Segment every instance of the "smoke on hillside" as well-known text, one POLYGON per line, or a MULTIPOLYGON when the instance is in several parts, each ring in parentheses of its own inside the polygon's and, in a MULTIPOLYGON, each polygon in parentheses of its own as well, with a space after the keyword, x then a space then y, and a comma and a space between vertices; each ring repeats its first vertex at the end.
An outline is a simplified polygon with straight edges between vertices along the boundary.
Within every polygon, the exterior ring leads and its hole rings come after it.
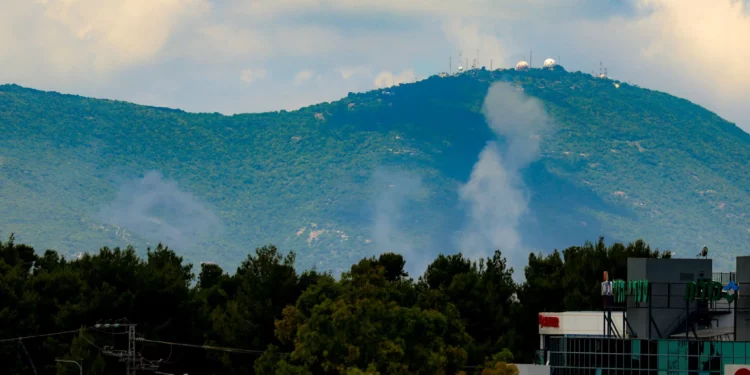
POLYGON ((413 276, 417 276, 422 273, 431 259, 424 251, 418 251, 423 247, 415 243, 415 239, 401 229, 406 225, 405 221, 408 214, 408 205, 425 191, 420 177, 404 171, 393 171, 380 169, 374 173, 372 181, 376 193, 373 216, 371 233, 377 254, 392 252, 400 254, 406 259, 406 271, 413 276))
MULTIPOLYGON (((491 86, 484 100, 483 113, 490 127, 503 142, 489 142, 481 152, 471 174, 469 181, 459 189, 460 202, 466 206, 468 217, 463 229, 456 239, 458 249, 465 255, 473 259, 490 256, 498 248, 517 271, 525 262, 529 249, 525 248, 519 228, 520 219, 528 213, 529 195, 521 177, 520 171, 538 158, 541 138, 552 130, 552 125, 541 102, 524 94, 508 83, 498 82, 491 86)), ((516 277, 520 276, 520 272, 516 272, 516 277)))
POLYGON ((182 190, 175 181, 167 180, 157 171, 151 171, 141 178, 121 182, 115 199, 100 212, 101 219, 108 224, 121 227, 154 244, 160 242, 172 248, 183 250, 191 249, 203 242, 217 237, 223 228, 221 222, 210 208, 188 192, 182 190))

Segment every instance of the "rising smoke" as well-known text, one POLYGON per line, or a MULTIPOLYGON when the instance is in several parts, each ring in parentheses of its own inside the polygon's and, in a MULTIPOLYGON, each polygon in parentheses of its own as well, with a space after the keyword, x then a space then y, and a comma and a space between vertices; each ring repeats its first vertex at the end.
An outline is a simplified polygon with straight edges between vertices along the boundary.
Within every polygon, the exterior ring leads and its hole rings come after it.
POLYGON ((529 197, 519 172, 539 157, 540 139, 552 129, 551 123, 541 102, 524 94, 508 83, 500 82, 491 86, 484 100, 483 113, 489 125, 499 138, 505 141, 502 145, 491 141, 479 155, 479 159, 473 168, 469 181, 459 189, 459 197, 461 202, 466 205, 469 216, 464 229, 456 240, 458 249, 466 256, 475 259, 487 256, 498 248, 508 260, 509 264, 517 268, 525 262, 529 249, 524 248, 518 222, 528 211, 529 197))
POLYGON ((160 242, 172 248, 183 251, 189 251, 201 243, 218 237, 223 227, 217 217, 205 204, 200 202, 191 194, 180 189, 176 182, 164 179, 158 171, 150 171, 142 178, 123 182, 114 200, 100 212, 101 219, 108 224, 119 226, 152 243, 160 242))
POLYGON ((422 273, 431 259, 423 252, 417 250, 422 247, 415 243, 416 239, 408 235, 405 231, 401 230, 405 224, 405 217, 408 212, 408 205, 424 193, 424 188, 420 177, 407 172, 383 170, 382 169, 375 172, 372 179, 377 196, 374 202, 374 211, 372 232, 373 240, 378 255, 387 252, 394 252, 402 255, 406 261, 407 272, 411 275, 418 275, 422 273))

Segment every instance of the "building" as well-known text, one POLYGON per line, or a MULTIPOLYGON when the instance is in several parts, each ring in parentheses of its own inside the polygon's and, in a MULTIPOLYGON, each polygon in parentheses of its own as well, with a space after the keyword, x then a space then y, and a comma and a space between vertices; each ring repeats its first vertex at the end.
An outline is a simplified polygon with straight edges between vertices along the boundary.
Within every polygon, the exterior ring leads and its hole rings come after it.
POLYGON ((538 362, 549 366, 552 374, 652 374, 656 375, 701 374, 750 374, 750 293, 742 294, 739 287, 750 284, 750 256, 736 258, 737 272, 713 273, 711 259, 670 259, 630 258, 627 264, 627 280, 609 280, 606 273, 602 282, 603 306, 601 311, 587 312, 539 313, 540 348, 538 362))

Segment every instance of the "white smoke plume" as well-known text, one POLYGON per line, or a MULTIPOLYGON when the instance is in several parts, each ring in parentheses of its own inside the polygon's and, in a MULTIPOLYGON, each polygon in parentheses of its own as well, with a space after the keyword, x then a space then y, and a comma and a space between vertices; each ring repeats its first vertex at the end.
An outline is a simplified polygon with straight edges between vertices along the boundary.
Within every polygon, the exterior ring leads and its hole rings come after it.
POLYGON ((176 182, 164 179, 158 171, 150 171, 142 178, 129 181, 121 185, 115 200, 100 212, 102 220, 111 225, 119 226, 154 244, 160 242, 172 248, 183 251, 191 250, 201 243, 217 237, 223 229, 220 221, 213 212, 190 193, 181 190, 176 182))
POLYGON ((406 271, 412 276, 420 275, 426 268, 429 261, 428 257, 419 251, 414 239, 399 229, 404 225, 405 215, 408 203, 425 191, 420 177, 407 172, 378 170, 373 174, 373 181, 378 195, 375 201, 372 235, 377 254, 392 252, 402 255, 406 261, 406 271))
MULTIPOLYGON (((509 264, 517 268, 525 262, 529 250, 524 248, 519 228, 519 221, 528 211, 528 194, 526 194, 520 171, 538 158, 540 138, 553 128, 540 100, 527 96, 508 83, 500 82, 491 86, 484 100, 483 111, 489 125, 498 137, 505 140, 502 150, 496 142, 490 142, 479 155, 479 160, 474 166, 469 181, 459 189, 459 200, 467 206, 469 216, 465 227, 457 238, 458 248, 465 256, 474 259, 488 256, 498 248, 508 260, 509 264)), ((523 272, 516 272, 516 277, 523 272)))

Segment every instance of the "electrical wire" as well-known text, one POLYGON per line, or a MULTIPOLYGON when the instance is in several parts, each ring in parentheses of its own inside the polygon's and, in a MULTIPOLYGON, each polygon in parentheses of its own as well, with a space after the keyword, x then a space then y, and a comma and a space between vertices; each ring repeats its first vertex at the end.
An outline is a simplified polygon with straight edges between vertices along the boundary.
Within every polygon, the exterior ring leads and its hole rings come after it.
POLYGON ((18 343, 18 344, 24 351, 31 365, 33 371, 35 375, 38 375, 36 367, 34 364, 33 360, 29 354, 28 351, 23 343, 23 340, 19 340, 18 343))
POLYGON ((98 349, 100 352, 104 350, 86 337, 82 335, 81 337, 90 344, 98 349))
POLYGON ((58 335, 67 334, 78 332, 80 331, 80 329, 76 329, 76 330, 65 331, 45 334, 36 335, 19 337, 4 339, 0 339, 0 343, 17 341, 27 339, 52 336, 58 335))
POLYGON ((128 331, 118 332, 113 332, 101 330, 94 327, 87 327, 87 329, 105 334, 117 335, 120 334, 128 334, 128 331))
POLYGON ((189 344, 163 341, 151 340, 143 338, 137 338, 138 341, 155 343, 169 345, 182 346, 187 347, 200 348, 210 350, 215 350, 229 352, 237 353, 254 354, 262 354, 266 351, 258 350, 242 349, 236 348, 218 347, 203 345, 189 344))

